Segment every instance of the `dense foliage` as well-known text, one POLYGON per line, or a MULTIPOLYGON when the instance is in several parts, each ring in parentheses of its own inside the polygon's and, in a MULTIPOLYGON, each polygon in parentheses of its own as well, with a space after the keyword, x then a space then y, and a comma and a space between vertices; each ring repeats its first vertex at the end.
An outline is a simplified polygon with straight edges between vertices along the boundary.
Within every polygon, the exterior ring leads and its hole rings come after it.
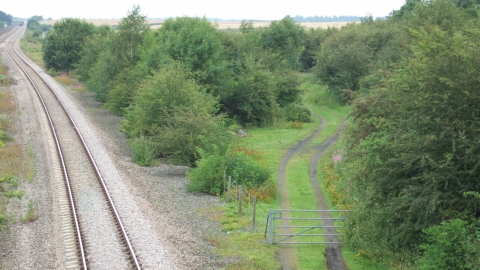
MULTIPOLYGON (((13 16, 2 11, 0 11, 0 22, 5 22, 8 25, 12 25, 13 21, 13 16)), ((3 23, 2 23, 1 27, 3 28, 3 23)))
POLYGON ((423 269, 476 269, 480 263, 480 240, 478 236, 478 219, 480 215, 480 199, 466 194, 480 191, 480 164, 478 160, 480 149, 480 98, 478 45, 480 41, 479 18, 471 10, 476 10, 475 3, 444 0, 430 1, 409 1, 387 21, 364 20, 360 25, 350 25, 332 34, 323 42, 317 58, 316 74, 337 94, 346 94, 352 105, 351 124, 346 132, 347 150, 343 165, 337 171, 343 175, 343 182, 339 184, 349 195, 346 204, 355 206, 357 211, 351 213, 346 237, 351 247, 376 260, 382 260, 423 269))
MULTIPOLYGON (((80 60, 80 52, 86 40, 94 31, 94 25, 78 19, 71 18, 61 19, 61 21, 54 24, 54 29, 49 32, 42 49, 43 51, 43 58, 46 68, 55 70, 68 72, 73 70, 75 66, 80 60)), ((29 20, 29 24, 34 23, 36 20, 29 20)))
MULTIPOLYGON (((228 143, 232 136, 226 129, 236 122, 241 125, 256 126, 267 125, 284 120, 305 122, 310 121, 310 111, 301 104, 296 74, 293 70, 300 68, 300 58, 303 51, 302 42, 306 32, 290 18, 286 18, 263 29, 255 29, 246 21, 239 32, 223 32, 205 18, 178 17, 165 20, 161 28, 154 30, 148 28, 138 6, 134 6, 115 31, 105 27, 97 28, 83 43, 76 69, 79 78, 110 111, 126 117, 121 127, 128 137, 137 162, 144 165, 151 164, 154 158, 167 158, 170 162, 195 166, 200 157, 199 150, 210 151, 207 145, 223 140, 228 143)), ((221 157, 227 152, 222 150, 221 157)))
MULTIPOLYGON (((479 0, 407 0, 402 8, 384 20, 374 20, 370 15, 342 28, 304 30, 289 16, 264 28, 254 28, 252 22, 243 21, 239 31, 222 31, 204 18, 183 17, 166 20, 161 28, 152 31, 146 27, 138 6, 128 13, 116 31, 103 27, 90 31, 74 50, 79 57, 73 60, 78 76, 108 109, 124 117, 121 128, 129 138, 135 161, 142 165, 152 165, 156 158, 164 158, 173 163, 190 165, 195 168, 188 173, 190 191, 218 194, 222 192, 226 174, 232 175, 236 182, 248 187, 268 184, 268 171, 256 160, 241 151, 232 150, 232 143, 240 126, 267 126, 282 121, 310 121, 310 111, 302 105, 298 85, 298 71, 310 71, 338 99, 352 106, 350 124, 345 133, 345 157, 328 174, 336 180, 343 204, 353 206, 358 210, 349 214, 346 239, 351 247, 370 259, 384 261, 399 268, 440 269, 476 269, 480 263, 480 241, 479 237, 480 197, 467 195, 480 193, 480 91, 480 73, 478 47, 480 41, 479 0)), ((52 62, 61 58, 51 51, 47 40, 45 52, 52 62)))
POLYGON ((39 23, 43 20, 43 16, 41 16, 35 15, 28 19, 27 25, 27 29, 33 32, 33 37, 39 37, 45 32, 49 30, 50 30, 51 26, 45 24, 41 24, 39 23))

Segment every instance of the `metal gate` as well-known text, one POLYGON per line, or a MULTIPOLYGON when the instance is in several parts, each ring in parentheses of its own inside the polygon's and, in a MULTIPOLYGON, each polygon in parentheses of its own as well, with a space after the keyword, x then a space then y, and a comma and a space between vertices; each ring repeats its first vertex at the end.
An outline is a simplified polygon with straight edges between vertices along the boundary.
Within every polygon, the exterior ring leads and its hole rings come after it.
POLYGON ((343 244, 338 239, 342 234, 337 233, 337 229, 345 227, 342 221, 346 219, 342 214, 349 210, 269 210, 265 234, 268 232, 268 240, 270 244, 343 244), (335 217, 331 217, 332 213, 335 217))

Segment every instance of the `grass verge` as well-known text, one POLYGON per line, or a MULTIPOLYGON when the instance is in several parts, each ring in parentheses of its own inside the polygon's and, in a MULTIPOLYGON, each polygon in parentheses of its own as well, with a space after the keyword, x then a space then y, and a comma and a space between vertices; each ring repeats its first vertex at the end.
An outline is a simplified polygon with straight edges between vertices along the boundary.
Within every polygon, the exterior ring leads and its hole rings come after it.
MULTIPOLYGON (((308 103, 312 111, 325 119, 328 123, 320 135, 313 139, 307 147, 293 158, 288 165, 286 186, 288 190, 290 209, 316 209, 317 204, 313 189, 308 175, 310 159, 314 152, 314 147, 320 145, 336 133, 338 129, 349 110, 334 100, 329 100, 320 105, 313 103, 308 103)), ((218 247, 221 254, 228 255, 236 254, 241 255, 237 264, 227 267, 227 269, 278 269, 279 267, 276 257, 278 246, 265 244, 267 240, 262 233, 249 234, 245 228, 251 224, 251 216, 237 215, 235 211, 236 207, 232 202, 222 209, 223 214, 218 217, 218 221, 222 224, 224 231, 231 233, 218 247)), ((283 158, 290 148, 314 132, 321 125, 321 119, 312 116, 312 123, 282 123, 275 126, 248 130, 248 137, 244 138, 238 142, 238 147, 252 149, 263 154, 267 160, 269 168, 272 172, 272 178, 276 179, 279 166, 283 158)), ((325 269, 324 252, 326 246, 318 245, 297 245, 292 247, 296 254, 298 269, 325 269)), ((311 78, 307 76, 301 87, 307 99, 311 91, 325 92, 323 88, 317 85, 311 78)), ((280 209, 280 202, 277 198, 267 203, 263 203, 267 209, 280 209)), ((317 96, 330 98, 326 93, 317 96)), ((321 239, 311 239, 309 240, 321 241, 321 239)))
MULTIPOLYGON (((11 134, 15 133, 18 131, 14 121, 17 109, 13 101, 9 88, 9 84, 4 84, 0 83, 0 230, 5 227, 9 219, 12 223, 16 223, 15 216, 11 213, 7 213, 7 208, 10 200, 15 199, 21 199, 24 195, 22 190, 19 187, 19 182, 23 180, 29 180, 33 179, 33 161, 31 151, 15 141, 11 134)), ((8 78, 8 74, 5 64, 0 62, 0 73, 8 78)))
POLYGON ((20 42, 20 45, 22 50, 27 56, 29 58, 33 61, 39 66, 43 68, 44 68, 42 45, 43 38, 39 37, 35 37, 33 36, 33 32, 27 29, 23 37, 20 42))

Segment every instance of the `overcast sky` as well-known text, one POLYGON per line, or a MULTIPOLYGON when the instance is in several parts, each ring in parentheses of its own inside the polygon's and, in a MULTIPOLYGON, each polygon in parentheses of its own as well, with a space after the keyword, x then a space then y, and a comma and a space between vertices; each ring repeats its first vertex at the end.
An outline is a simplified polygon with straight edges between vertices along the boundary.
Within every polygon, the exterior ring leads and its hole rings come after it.
POLYGON ((151 18, 164 18, 182 16, 205 16, 209 18, 230 19, 246 19, 279 20, 287 15, 294 16, 298 15, 305 16, 334 16, 347 15, 364 16, 369 13, 376 17, 386 16, 393 10, 397 10, 404 4, 405 0, 275 0, 174 0, 167 1, 163 0, 74 0, 2 0, 0 10, 15 17, 29 18, 34 15, 41 15, 45 18, 58 19, 68 17, 91 19, 98 18, 120 18, 125 17, 128 11, 132 9, 133 5, 140 5, 143 14, 151 18))

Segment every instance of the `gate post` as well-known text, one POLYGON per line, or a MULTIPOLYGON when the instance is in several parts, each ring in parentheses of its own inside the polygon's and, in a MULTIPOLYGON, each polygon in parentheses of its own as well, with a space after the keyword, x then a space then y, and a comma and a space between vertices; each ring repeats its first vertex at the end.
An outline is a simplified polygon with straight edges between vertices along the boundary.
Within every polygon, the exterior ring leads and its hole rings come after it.
POLYGON ((268 232, 269 234, 269 244, 273 244, 273 228, 274 230, 273 221, 273 216, 274 214, 272 210, 269 210, 268 218, 269 228, 268 232))

